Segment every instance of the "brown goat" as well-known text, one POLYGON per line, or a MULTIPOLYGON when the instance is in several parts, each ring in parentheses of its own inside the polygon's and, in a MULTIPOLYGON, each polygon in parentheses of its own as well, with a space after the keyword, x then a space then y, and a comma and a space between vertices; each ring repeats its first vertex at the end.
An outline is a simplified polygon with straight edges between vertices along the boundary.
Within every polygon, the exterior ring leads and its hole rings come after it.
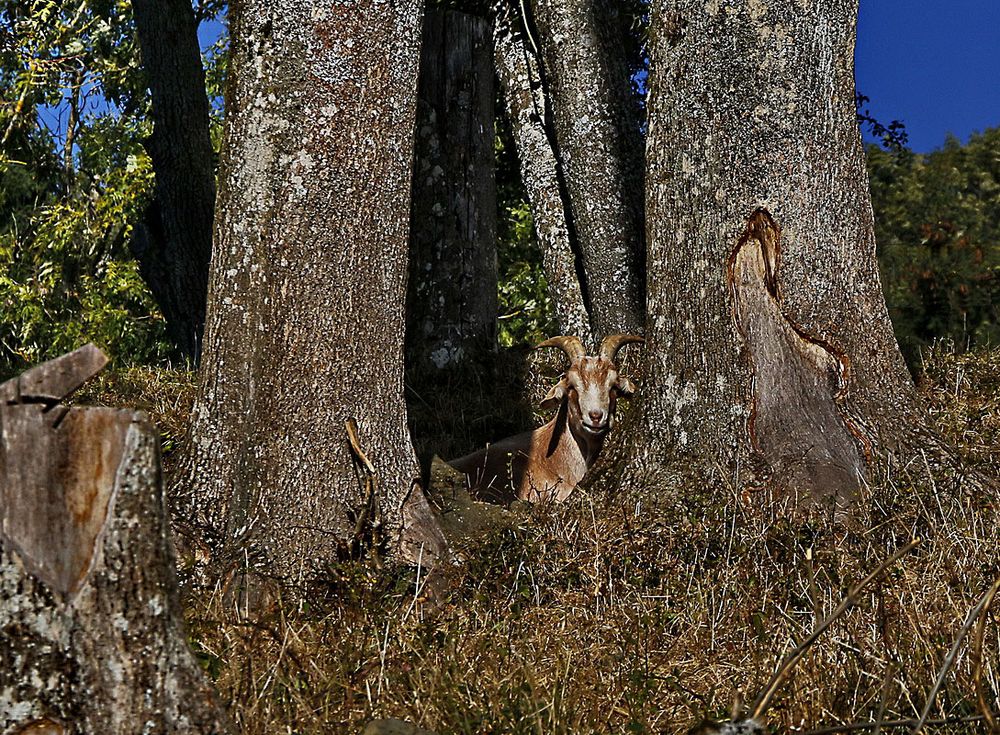
POLYGON ((614 422, 617 400, 630 398, 636 389, 629 379, 621 376, 614 362, 618 351, 624 344, 642 342, 642 338, 634 335, 616 334, 604 338, 597 356, 588 356, 579 338, 574 336, 558 336, 540 343, 536 348, 557 347, 563 349, 571 361, 568 369, 541 403, 542 408, 559 407, 556 416, 540 428, 504 439, 468 455, 449 461, 451 466, 465 474, 472 494, 481 499, 500 503, 518 499, 533 502, 549 499, 562 501, 570 494, 596 459, 614 422))

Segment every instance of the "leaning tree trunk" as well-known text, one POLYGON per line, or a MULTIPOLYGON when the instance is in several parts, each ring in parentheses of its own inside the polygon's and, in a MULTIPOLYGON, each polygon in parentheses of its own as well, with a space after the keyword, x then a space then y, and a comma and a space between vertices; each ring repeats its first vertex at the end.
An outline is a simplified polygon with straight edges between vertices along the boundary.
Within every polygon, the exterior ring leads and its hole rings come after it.
POLYGON ((403 351, 410 181, 421 12, 420 0, 375 0, 315 7, 291 0, 251 0, 235 7, 219 208, 199 392, 195 403, 189 455, 177 488, 179 517, 205 524, 221 546, 259 560, 262 569, 285 577, 309 574, 334 558, 365 520, 381 520, 381 533, 417 544, 403 547, 404 556, 419 556, 419 543, 440 544, 435 524, 421 525, 429 509, 417 483, 419 471, 407 428, 403 386, 403 351), (356 418, 361 452, 352 453, 344 426, 356 418), (381 513, 367 514, 366 486, 372 491, 381 513), (354 472, 364 452, 371 461, 370 471, 354 472))
POLYGON ((494 98, 490 22, 485 18, 445 9, 432 9, 425 16, 418 97, 410 243, 410 272, 407 306, 407 362, 417 375, 425 375, 495 351, 498 313, 496 231, 496 184, 494 170, 494 98))
POLYGON ((175 579, 168 517, 160 480, 158 435, 142 413, 104 408, 67 408, 58 402, 106 365, 106 357, 91 345, 37 367, 0 386, 0 733, 64 734, 121 733, 228 733, 226 717, 187 644, 175 579))
POLYGON ((593 343, 582 262, 574 248, 575 239, 569 193, 556 153, 554 131, 546 124, 548 104, 541 81, 541 60, 535 52, 526 32, 519 4, 514 0, 498 0, 495 4, 494 57, 505 113, 510 121, 522 179, 532 214, 534 230, 540 247, 549 296, 554 305, 560 330, 565 334, 576 334, 587 344, 593 343))
POLYGON ((614 332, 635 332, 642 326, 644 314, 643 273, 643 151, 637 104, 631 92, 626 16, 618 4, 594 0, 533 0, 519 4, 529 15, 524 20, 529 45, 541 56, 540 92, 547 104, 541 123, 547 126, 564 180, 571 211, 573 246, 581 256, 591 329, 597 338, 614 332))
POLYGON ((155 175, 155 197, 137 231, 132 246, 142 273, 165 318, 168 333, 183 355, 198 361, 205 318, 207 282, 211 250, 215 195, 215 173, 209 127, 210 114, 194 13, 188 0, 136 0, 132 7, 141 48, 143 65, 152 98, 153 133, 147 144, 155 175))
POLYGON ((865 162, 855 115, 853 65, 857 0, 804 3, 792 1, 723 7, 713 0, 655 1, 652 25, 647 186, 648 273, 647 382, 641 420, 645 434, 632 470, 633 479, 670 467, 715 467, 744 485, 755 468, 758 477, 809 502, 832 504, 841 512, 852 505, 878 451, 899 447, 908 425, 916 425, 915 392, 895 342, 879 280, 865 162))

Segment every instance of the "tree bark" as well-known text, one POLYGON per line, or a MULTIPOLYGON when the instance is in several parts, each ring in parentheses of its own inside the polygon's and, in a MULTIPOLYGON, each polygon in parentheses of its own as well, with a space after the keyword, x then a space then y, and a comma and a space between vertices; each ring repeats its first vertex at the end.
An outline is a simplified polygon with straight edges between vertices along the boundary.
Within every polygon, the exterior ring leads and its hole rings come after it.
POLYGON ((528 4, 502 0, 497 3, 496 61, 544 261, 545 270, 564 331, 578 333, 585 341, 614 332, 638 332, 644 315, 643 264, 642 139, 625 51, 626 24, 614 4, 587 0, 545 0, 528 4), (587 329, 580 328, 581 312, 586 314, 587 329))
POLYGON ((497 327, 496 183, 494 172, 494 97, 490 25, 488 19, 444 9, 428 10, 424 23, 417 111, 417 130, 413 187, 407 320, 407 362, 423 374, 464 362, 470 357, 495 351, 497 327))
POLYGON ((556 156, 554 134, 545 124, 547 103, 541 81, 541 61, 528 40, 520 10, 514 0, 499 0, 495 5, 494 57, 506 115, 510 121, 522 177, 532 214, 534 230, 540 246, 549 295, 555 307, 559 327, 564 334, 577 334, 585 344, 593 344, 586 292, 582 285, 583 265, 574 249, 569 194, 556 156))
POLYGON ((901 447, 911 426, 920 425, 914 389, 894 338, 879 280, 865 162, 854 110, 853 58, 857 1, 752 3, 729 8, 713 0, 655 1, 652 20, 647 185, 648 288, 647 377, 630 482, 686 467, 720 471, 741 486, 764 483, 787 490, 800 506, 824 505, 842 514, 852 507, 878 453, 901 447))
POLYGON ((169 334, 182 355, 198 361, 205 318, 208 273, 211 251, 215 196, 215 173, 209 127, 210 114, 194 12, 188 0, 136 0, 132 6, 141 49, 142 60, 152 99, 153 133, 147 144, 155 175, 155 199, 136 231, 133 248, 142 273, 165 318, 169 334))
POLYGON ((403 558, 431 559, 444 548, 417 481, 419 471, 407 428, 403 386, 403 352, 410 185, 421 13, 420 0, 372 0, 314 8, 291 0, 251 0, 235 7, 231 19, 232 46, 218 219, 199 392, 194 406, 189 457, 177 487, 179 519, 203 524, 218 546, 255 560, 263 571, 289 578, 307 577, 333 560, 365 514, 368 488, 374 488, 384 536, 400 543, 403 558), (356 418, 360 446, 372 463, 362 483, 344 424, 356 418))
POLYGON ((158 435, 143 413, 102 408, 66 408, 57 402, 105 366, 106 358, 92 345, 38 367, 0 386, 0 600, 0 733, 228 733, 226 717, 187 644, 174 574, 174 558, 169 536, 169 521, 161 485, 158 435))
POLYGON ((582 256, 592 332, 599 338, 615 332, 637 332, 644 322, 643 144, 637 105, 632 95, 629 65, 626 58, 628 22, 620 4, 603 0, 531 0, 521 4, 529 13, 525 20, 530 39, 536 43, 543 60, 542 92, 549 98, 551 126, 555 134, 556 152, 564 174, 572 210, 574 245, 582 256))

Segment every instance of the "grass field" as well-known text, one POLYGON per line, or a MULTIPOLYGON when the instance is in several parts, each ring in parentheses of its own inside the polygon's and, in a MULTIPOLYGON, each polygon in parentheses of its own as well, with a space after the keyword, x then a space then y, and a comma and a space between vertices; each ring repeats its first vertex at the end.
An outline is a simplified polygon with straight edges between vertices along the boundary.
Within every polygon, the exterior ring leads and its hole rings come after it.
MULTIPOLYGON (((915 535, 925 539, 819 639, 772 702, 765 719, 774 731, 799 732, 847 723, 916 718, 967 615, 1000 572, 1000 503, 995 491, 973 490, 958 472, 930 472, 917 456, 865 493, 865 533, 784 522, 764 497, 745 498, 725 487, 690 487, 679 493, 651 487, 622 496, 591 487, 564 505, 513 509, 494 518, 460 544, 462 561, 427 584, 410 570, 377 567, 363 561, 331 565, 324 581, 303 600, 273 603, 264 615, 243 618, 220 590, 188 588, 184 593, 192 643, 243 733, 357 733, 374 717, 399 717, 440 733, 683 733, 705 718, 725 718, 737 690, 751 701, 767 682, 779 660, 840 600, 848 588, 915 535)), ((958 448, 970 470, 1000 481, 1000 350, 957 355, 943 348, 926 355, 920 387, 937 430, 958 448)), ((181 442, 193 388, 188 374, 131 370, 97 380, 88 398, 144 408, 160 423, 168 450, 181 442)), ((932 719, 979 716, 970 635, 961 646, 931 710, 932 719)), ((1000 685, 998 604, 984 631, 982 689, 995 712, 1000 685)), ((931 728, 948 733, 987 732, 980 721, 931 728)))

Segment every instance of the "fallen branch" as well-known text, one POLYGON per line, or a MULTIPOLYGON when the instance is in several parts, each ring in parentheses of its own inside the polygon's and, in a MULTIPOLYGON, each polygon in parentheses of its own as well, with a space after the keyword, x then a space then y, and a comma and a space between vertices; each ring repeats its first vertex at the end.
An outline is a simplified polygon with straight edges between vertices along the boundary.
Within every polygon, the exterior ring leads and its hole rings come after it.
POLYGON ((813 632, 798 646, 788 654, 752 707, 750 719, 758 719, 766 710, 773 696, 811 645, 851 606, 856 602, 860 594, 871 582, 880 577, 897 561, 920 543, 920 539, 916 538, 897 551, 860 582, 850 589, 841 602, 829 616, 816 626, 813 632))
POLYGON ((923 710, 912 731, 913 735, 918 735, 923 727, 932 708, 938 693, 948 672, 952 666, 962 642, 976 620, 988 602, 992 602, 993 597, 996 593, 996 584, 987 591, 969 613, 955 640, 953 645, 940 670, 937 678, 928 696, 923 710))
POLYGON ((973 679, 979 708, 987 725, 988 731, 992 733, 1000 733, 1000 728, 987 701, 985 690, 983 683, 983 648, 986 625, 990 610, 1000 586, 1000 578, 998 578, 988 592, 979 619, 979 623, 973 639, 970 655, 973 662, 973 679))

